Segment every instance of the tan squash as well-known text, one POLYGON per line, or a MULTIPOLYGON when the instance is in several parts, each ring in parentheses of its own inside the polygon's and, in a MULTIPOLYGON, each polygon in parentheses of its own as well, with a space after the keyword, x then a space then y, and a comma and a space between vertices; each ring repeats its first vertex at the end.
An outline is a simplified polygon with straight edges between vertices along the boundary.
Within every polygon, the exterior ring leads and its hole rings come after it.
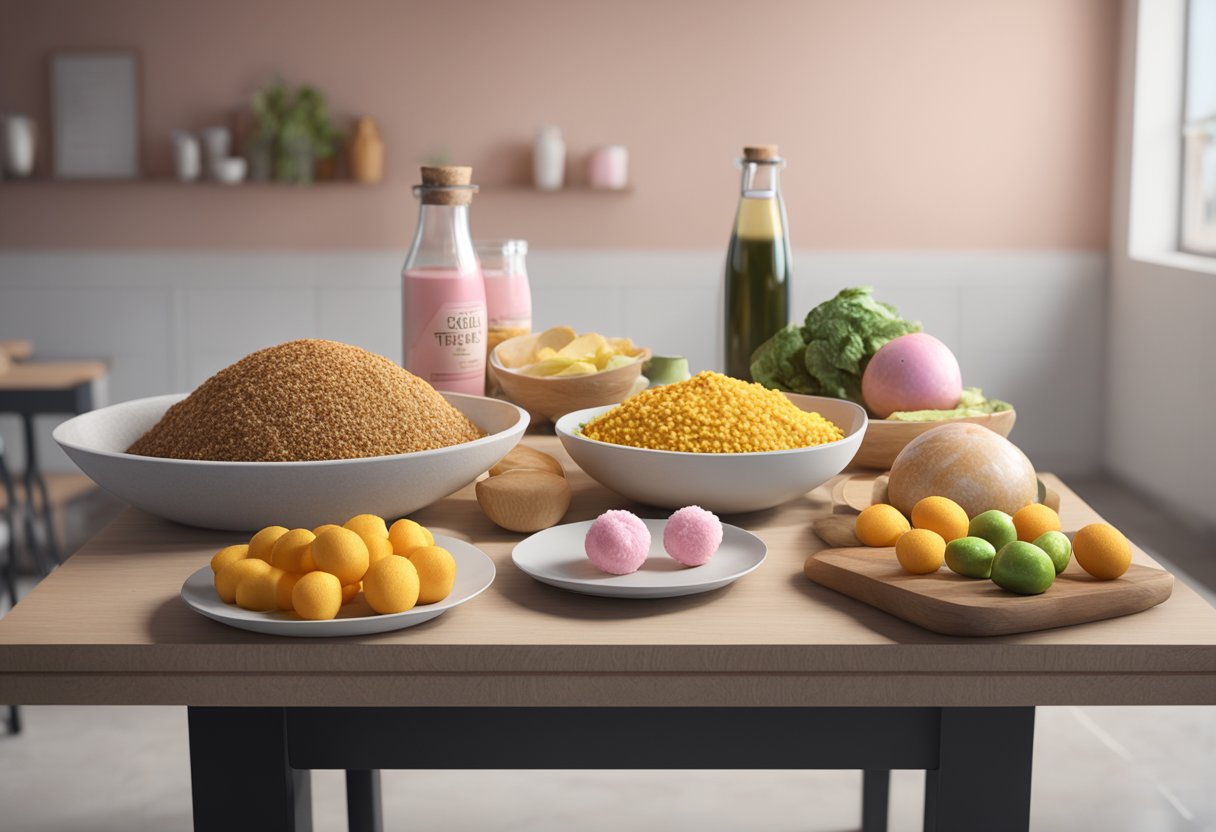
POLYGON ((534 532, 555 525, 564 517, 571 500, 571 490, 566 478, 545 470, 519 468, 479 481, 475 488, 477 500, 487 517, 498 526, 513 532, 534 532))
POLYGON ((557 459, 550 455, 521 444, 516 446, 501 460, 488 470, 489 476, 493 477, 517 469, 533 469, 546 470, 561 476, 565 476, 561 463, 557 459))
POLYGON ((915 503, 926 496, 944 496, 956 501, 971 518, 991 508, 1012 514, 1037 498, 1037 478, 1032 464, 1022 451, 1006 439, 980 425, 960 422, 941 425, 913 439, 896 458, 892 466, 887 487, 887 497, 890 503, 908 516, 915 503))

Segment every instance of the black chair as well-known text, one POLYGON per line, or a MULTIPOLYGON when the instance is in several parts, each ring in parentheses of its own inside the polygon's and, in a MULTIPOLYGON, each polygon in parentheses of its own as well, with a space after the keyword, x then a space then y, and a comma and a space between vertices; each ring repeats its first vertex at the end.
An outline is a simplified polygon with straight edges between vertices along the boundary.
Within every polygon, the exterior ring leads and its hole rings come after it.
MULTIPOLYGON (((3 489, 6 500, 3 514, 0 518, 0 549, 4 549, 6 558, 3 569, 0 573, 0 580, 4 585, 10 601, 10 608, 18 602, 15 510, 17 505, 15 487, 5 460, 3 438, 0 436, 0 485, 3 489)), ((21 730, 20 712, 17 706, 9 705, 6 729, 9 734, 18 734, 21 730)))

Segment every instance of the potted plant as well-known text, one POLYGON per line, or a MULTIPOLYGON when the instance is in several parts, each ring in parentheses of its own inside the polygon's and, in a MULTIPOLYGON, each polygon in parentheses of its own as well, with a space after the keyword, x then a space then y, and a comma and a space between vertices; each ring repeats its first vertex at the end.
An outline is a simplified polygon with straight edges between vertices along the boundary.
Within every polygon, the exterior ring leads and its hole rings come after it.
POLYGON ((258 124, 250 154, 251 171, 255 179, 310 185, 318 162, 334 161, 343 136, 330 120, 324 95, 313 86, 303 85, 293 92, 282 79, 277 79, 253 94, 252 109, 258 124))

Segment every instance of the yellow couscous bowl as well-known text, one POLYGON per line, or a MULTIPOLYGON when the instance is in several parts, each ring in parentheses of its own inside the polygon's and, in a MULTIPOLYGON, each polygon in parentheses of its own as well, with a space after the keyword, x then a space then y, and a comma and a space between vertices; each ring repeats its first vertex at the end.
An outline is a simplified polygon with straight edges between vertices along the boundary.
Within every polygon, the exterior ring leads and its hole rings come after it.
POLYGON ((848 467, 864 437, 868 422, 865 410, 852 402, 826 397, 784 394, 800 410, 818 413, 841 429, 844 438, 824 444, 783 450, 742 453, 707 453, 655 450, 594 440, 582 435, 582 426, 616 405, 584 409, 563 415, 556 423, 556 434, 574 461, 592 478, 623 496, 642 503, 674 509, 693 504, 717 513, 737 513, 771 508, 807 493, 848 467))

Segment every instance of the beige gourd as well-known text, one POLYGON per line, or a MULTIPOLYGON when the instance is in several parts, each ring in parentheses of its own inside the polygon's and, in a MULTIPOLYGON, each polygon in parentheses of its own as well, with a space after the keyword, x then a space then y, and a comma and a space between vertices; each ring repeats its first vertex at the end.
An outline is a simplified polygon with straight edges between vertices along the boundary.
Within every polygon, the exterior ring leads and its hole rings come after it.
POLYGON ((1022 451, 1006 439, 982 426, 969 423, 952 423, 937 427, 918 436, 901 451, 892 465, 887 488, 888 501, 907 516, 918 500, 928 496, 944 496, 956 501, 971 518, 993 508, 1011 514, 1037 498, 1037 478, 1032 464, 1022 451))
POLYGON ((533 532, 556 525, 565 515, 569 507, 572 494, 560 462, 553 457, 525 446, 517 446, 489 471, 489 477, 476 483, 475 491, 478 502, 486 516, 501 528, 517 532, 533 532))

